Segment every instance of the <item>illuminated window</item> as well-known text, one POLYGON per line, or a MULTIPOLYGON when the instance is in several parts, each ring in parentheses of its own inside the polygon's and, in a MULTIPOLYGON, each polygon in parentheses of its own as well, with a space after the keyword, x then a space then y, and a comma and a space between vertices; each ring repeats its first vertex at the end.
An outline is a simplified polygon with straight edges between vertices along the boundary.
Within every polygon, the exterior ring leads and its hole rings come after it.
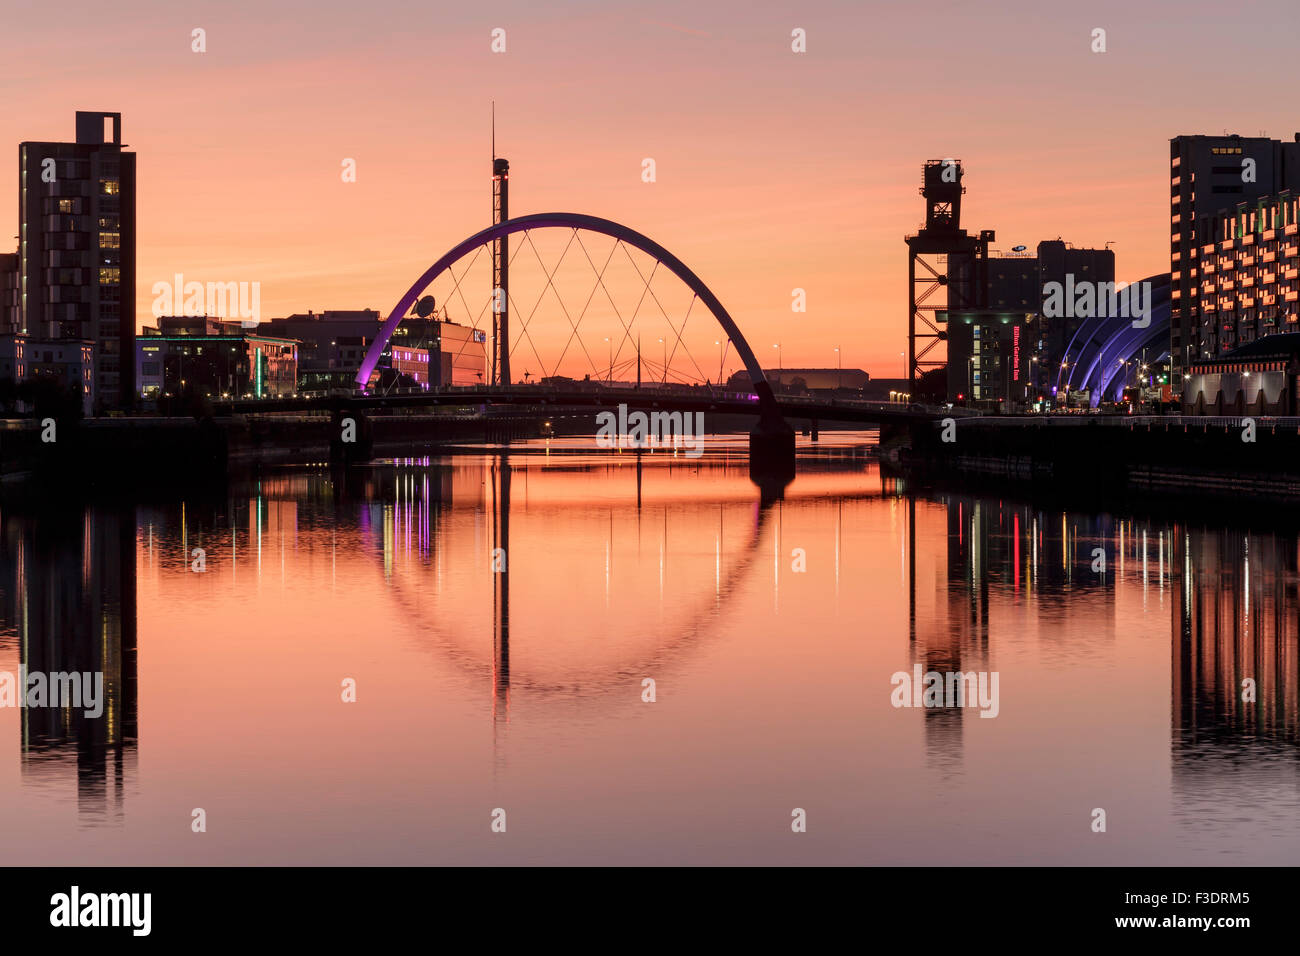
POLYGON ((101 194, 106 195, 118 195, 120 191, 120 185, 118 180, 108 179, 100 180, 101 194))
POLYGON ((115 249, 120 248, 120 233, 116 232, 103 232, 99 234, 99 247, 102 249, 115 249))
POLYGON ((120 268, 116 267, 101 267, 99 271, 99 285, 116 285, 120 284, 120 268))
POLYGON ((60 199, 58 202, 58 211, 61 213, 72 213, 76 211, 74 207, 74 199, 60 199))

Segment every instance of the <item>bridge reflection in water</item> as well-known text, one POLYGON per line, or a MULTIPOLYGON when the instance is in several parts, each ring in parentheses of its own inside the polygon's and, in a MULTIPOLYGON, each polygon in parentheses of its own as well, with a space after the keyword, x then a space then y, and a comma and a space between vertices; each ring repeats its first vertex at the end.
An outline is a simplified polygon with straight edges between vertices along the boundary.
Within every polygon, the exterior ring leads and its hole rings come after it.
MULTIPOLYGON (((438 674, 373 672, 363 689, 398 680, 431 698, 454 696, 454 685, 482 689, 474 710, 491 728, 491 765, 508 778, 537 735, 620 722, 638 712, 643 677, 678 687, 723 653, 738 680, 758 681, 773 638, 790 643, 784 669, 797 682, 804 657, 819 644, 838 640, 869 701, 894 670, 1004 671, 1002 714, 1046 700, 1078 734, 1050 745, 1077 750, 1083 774, 1116 759, 1112 743, 1091 731, 1090 707, 1138 727, 1151 704, 1168 709, 1168 732, 1128 757, 1169 762, 1169 794, 1180 822, 1230 829, 1234 805, 1294 800, 1300 769, 1300 581, 1296 530, 1244 530, 1045 510, 1027 504, 939 491, 916 496, 858 456, 829 449, 806 461, 783 502, 758 501, 743 457, 531 453, 392 462, 337 472, 305 469, 173 503, 127 506, 63 506, 58 521, 19 504, 0 511, 0 670, 104 670, 107 702, 101 721, 64 711, 24 711, 16 724, 25 787, 75 792, 82 819, 122 821, 136 770, 136 596, 138 575, 148 581, 143 653, 161 679, 184 684, 187 667, 210 667, 223 647, 185 647, 174 622, 189 620, 212 639, 205 620, 271 615, 278 599, 307 610, 255 637, 269 655, 230 668, 277 667, 274 650, 333 627, 322 615, 360 603, 369 633, 318 640, 313 657, 359 661, 378 632, 401 631, 438 674), (796 604, 802 586, 790 566, 794 548, 806 548, 819 602, 846 608, 861 631, 850 636, 788 632, 800 617, 828 621, 820 608, 796 604), (906 633, 895 636, 869 619, 901 601, 906 633), (896 578, 864 577, 863 556, 889 554, 896 578), (204 548, 207 566, 201 583, 185 558, 204 548), (1256 681, 1256 700, 1241 699, 1246 677, 1256 681)), ((929 708, 865 730, 872 739, 907 741, 898 720, 919 722, 927 772, 952 781, 982 764, 970 752, 978 709, 929 708)), ((266 708, 266 695, 311 694, 287 673, 222 701, 188 700, 203 712, 266 708)), ((161 704, 139 734, 144 752, 178 715, 161 704)), ((1045 744, 1017 737, 1021 749, 1045 744)))
POLYGON ((667 674, 724 619, 727 602, 749 575, 775 504, 761 497, 755 502, 744 459, 703 464, 667 453, 656 456, 628 451, 617 464, 580 457, 495 456, 468 464, 406 460, 395 463, 395 502, 384 513, 382 535, 386 591, 402 612, 423 619, 433 643, 450 663, 471 677, 485 666, 472 641, 479 628, 477 602, 448 613, 429 613, 424 602, 443 593, 442 575, 448 562, 490 583, 491 637, 490 688, 495 743, 509 722, 512 686, 561 708, 603 706, 627 695, 628 681, 648 673, 667 674), (550 630, 536 608, 536 593, 527 593, 526 640, 543 632, 552 649, 562 633, 581 631, 585 640, 601 629, 613 643, 627 645, 626 655, 597 654, 556 667, 543 648, 527 648, 531 669, 512 672, 512 572, 517 562, 536 570, 556 551, 580 550, 598 544, 601 550, 598 592, 558 576, 554 592, 570 597, 562 619, 550 630), (698 515, 715 527, 709 583, 699 584, 699 557, 686 571, 690 556, 677 554, 669 533, 669 514, 681 522, 683 512, 698 515), (512 515, 528 508, 529 492, 537 484, 566 527, 572 522, 597 541, 564 541, 562 535, 537 538, 537 521, 528 521, 523 542, 512 538, 512 515), (730 483, 718 501, 701 501, 679 491, 665 502, 664 490, 700 473, 728 474, 730 483), (613 479, 627 491, 599 504, 571 492, 551 500, 550 490, 579 480, 601 486, 613 479), (456 552, 468 549, 468 539, 453 540, 456 511, 475 511, 473 558, 456 552), (625 577, 644 555, 643 546, 653 540, 657 555, 653 576, 625 577), (645 503, 646 472, 653 474, 655 504, 645 503), (676 595, 670 578, 692 582, 676 595), (483 526, 489 527, 485 551, 479 543, 483 526), (421 532, 421 522, 436 530, 431 536, 421 532), (625 610, 640 601, 640 612, 625 610), (589 619, 574 627, 573 617, 589 619))

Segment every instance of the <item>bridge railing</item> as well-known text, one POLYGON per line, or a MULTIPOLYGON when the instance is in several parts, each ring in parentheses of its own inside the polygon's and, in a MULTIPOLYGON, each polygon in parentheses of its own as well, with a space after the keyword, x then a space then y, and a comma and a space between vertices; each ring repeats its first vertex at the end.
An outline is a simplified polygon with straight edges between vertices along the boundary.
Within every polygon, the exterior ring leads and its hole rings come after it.
MULTIPOLYGON (((559 383, 516 383, 506 386, 482 384, 391 388, 368 393, 359 391, 351 395, 305 396, 282 399, 238 400, 214 403, 217 407, 244 411, 307 410, 319 405, 325 407, 354 398, 368 405, 397 407, 421 403, 426 398, 432 405, 525 403, 586 405, 619 402, 637 406, 679 400, 698 406, 702 403, 731 405, 734 412, 758 411, 759 396, 752 390, 735 390, 716 385, 688 385, 676 383, 653 383, 645 384, 593 382, 588 380, 559 383)), ((889 419, 963 417, 979 414, 975 410, 857 397, 777 394, 777 404, 785 413, 801 419, 836 418, 835 411, 881 413, 889 419)))

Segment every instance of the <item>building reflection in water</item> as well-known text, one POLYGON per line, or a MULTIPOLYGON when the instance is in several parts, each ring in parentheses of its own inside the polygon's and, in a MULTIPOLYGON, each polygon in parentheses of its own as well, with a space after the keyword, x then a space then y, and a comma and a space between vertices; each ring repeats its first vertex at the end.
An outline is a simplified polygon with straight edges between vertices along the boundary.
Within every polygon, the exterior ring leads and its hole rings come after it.
MULTIPOLYGON (((684 499, 678 520, 717 523, 708 581, 674 605, 680 616, 631 657, 538 675, 518 652, 511 668, 511 547, 538 546, 536 516, 561 503, 583 516, 592 507, 555 476, 590 474, 591 465, 494 461, 451 465, 416 459, 342 473, 304 471, 222 491, 216 498, 142 509, 68 506, 41 508, 40 518, 7 508, 0 516, 0 652, 26 672, 104 672, 104 714, 90 719, 75 707, 22 710, 22 773, 35 784, 58 786, 73 774, 83 820, 121 820, 124 789, 136 761, 136 548, 161 551, 206 547, 237 582, 286 574, 286 555, 321 547, 366 554, 399 610, 427 622, 431 647, 467 673, 484 675, 495 739, 509 721, 512 689, 564 706, 622 698, 627 675, 670 666, 729 614, 728 598, 758 580, 760 545, 770 530, 773 555, 785 555, 773 511, 736 498, 684 499), (441 630, 466 623, 464 604, 453 621, 438 613, 445 575, 454 575, 458 597, 471 578, 485 586, 482 605, 467 605, 484 626, 479 645, 441 630), (551 474, 553 500, 537 493, 542 474, 551 474), (529 512, 529 480, 537 505, 529 512)), ((1300 582, 1296 533, 1198 529, 1184 523, 1049 511, 1022 503, 950 493, 913 497, 901 482, 881 488, 895 499, 907 532, 900 544, 909 588, 909 662, 926 672, 997 671, 999 650, 1014 640, 1060 649, 1081 614, 1095 619, 1101 642, 1131 626, 1134 600, 1170 618, 1172 782, 1182 809, 1220 797, 1247 778, 1264 794, 1271 774, 1295 787, 1300 729, 1300 582), (1255 681, 1255 699, 1242 699, 1245 679, 1255 681)), ((626 538, 629 558, 640 553, 642 534, 666 534, 666 509, 643 515, 640 460, 629 473, 629 500, 610 505, 602 546, 606 608, 616 534, 626 538)), ((960 773, 967 720, 978 719, 979 708, 938 708, 922 712, 927 759, 940 770, 960 773)), ((818 504, 834 509, 835 594, 839 593, 840 512, 853 498, 830 495, 818 504)), ((659 606, 647 603, 643 613, 662 613, 667 538, 660 543, 659 606)), ((648 581, 629 567, 624 580, 644 590, 648 581)), ((532 622, 515 607, 516 630, 532 622)))
POLYGON ((23 777, 35 785, 62 788, 73 774, 82 823, 119 822, 123 819, 126 780, 135 773, 137 732, 136 523, 133 507, 105 509, 62 504, 41 508, 39 518, 6 509, 0 519, 0 606, 5 639, 15 642, 19 671, 12 676, 20 697, 26 674, 103 673, 99 716, 87 716, 85 707, 60 700, 60 706, 21 707, 21 748, 23 777))
MULTIPOLYGON (((917 573, 917 533, 934 535, 932 502, 908 498, 911 662, 928 672, 996 670, 998 644, 1017 635, 990 631, 990 606, 999 606, 1002 622, 1032 622, 1042 642, 1052 640, 1053 620, 1081 612, 1080 592, 1094 592, 1086 606, 1102 630, 1122 626, 1115 598, 1122 587, 1139 591, 1144 608, 1151 599, 1167 604, 1172 622, 1171 743, 1174 788, 1185 796, 1198 787, 1218 792, 1231 765, 1253 764, 1260 772, 1294 775, 1300 767, 1300 653, 1300 576, 1297 572, 1298 534, 1194 528, 1177 522, 1142 521, 1040 510, 1029 505, 961 495, 938 495, 946 520, 946 563, 932 581, 917 573), (1243 700, 1243 680, 1254 680, 1255 700, 1243 700), (1099 571, 1098 548, 1105 556, 1105 571, 1099 571)), ((924 710, 927 755, 936 766, 955 770, 961 762, 963 723, 978 717, 977 709, 936 707, 924 710)))
POLYGON ((1189 528, 1174 534, 1172 558, 1177 576, 1172 613, 1172 783, 1182 815, 1190 825, 1225 828, 1245 806, 1275 807, 1294 802, 1300 767, 1297 745, 1300 741, 1300 578, 1297 574, 1297 535, 1189 528))
MULTIPOLYGON (((925 515, 937 503, 943 510, 945 546, 942 551, 942 572, 933 582, 932 596, 924 593, 925 582, 917 582, 918 499, 908 498, 908 543, 911 664, 920 664, 923 673, 995 671, 998 641, 1008 635, 990 634, 990 612, 993 601, 1003 601, 1012 614, 1029 612, 1051 616, 1055 602, 1041 600, 1045 595, 1096 591, 1113 615, 1113 581, 1117 571, 1115 546, 1116 528, 1109 516, 1087 517, 1045 513, 1024 504, 977 497, 944 494, 934 502, 919 501, 922 525, 933 520, 925 515), (1093 572, 1096 547, 1103 547, 1109 556, 1106 570, 1093 572)), ((927 756, 937 766, 955 770, 961 758, 963 722, 979 715, 973 708, 934 707, 924 709, 927 756)))

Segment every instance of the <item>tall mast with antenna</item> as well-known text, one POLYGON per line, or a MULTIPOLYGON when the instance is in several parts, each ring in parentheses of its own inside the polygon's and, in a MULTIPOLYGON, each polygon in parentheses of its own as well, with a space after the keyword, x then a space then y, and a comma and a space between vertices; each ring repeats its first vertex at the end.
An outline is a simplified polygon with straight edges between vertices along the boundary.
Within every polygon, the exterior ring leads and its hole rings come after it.
MULTIPOLYGON (((508 244, 506 236, 493 239, 493 346, 491 383, 499 385, 509 385, 511 381, 509 361, 508 314, 509 299, 508 286, 508 244)), ((508 219, 508 161, 503 158, 497 158, 495 150, 495 105, 492 101, 492 141, 493 225, 499 225, 508 219)))

